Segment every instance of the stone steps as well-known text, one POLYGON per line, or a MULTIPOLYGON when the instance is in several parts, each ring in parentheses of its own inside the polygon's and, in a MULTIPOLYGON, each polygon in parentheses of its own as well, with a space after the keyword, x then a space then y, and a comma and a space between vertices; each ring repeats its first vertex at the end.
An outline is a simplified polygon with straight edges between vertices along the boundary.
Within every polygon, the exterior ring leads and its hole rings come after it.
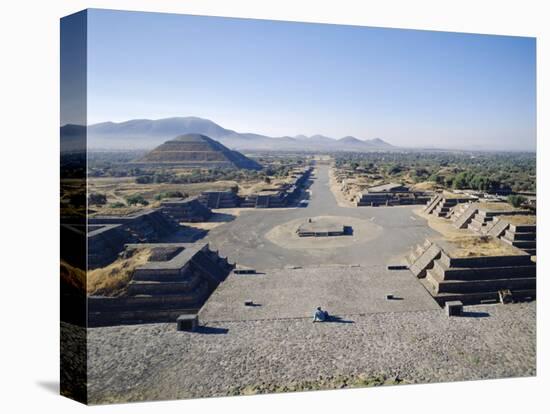
POLYGON ((509 226, 509 223, 501 219, 496 218, 493 222, 494 224, 488 228, 487 233, 487 234, 496 238, 501 236, 506 230, 509 226))
POLYGON ((432 290, 436 293, 474 293, 490 291, 497 291, 503 289, 517 290, 536 289, 536 277, 525 277, 498 279, 464 280, 444 280, 428 269, 426 277, 426 281, 432 284, 432 290))
POLYGON ((425 277, 427 269, 431 268, 435 259, 439 257, 441 253, 440 247, 435 244, 431 244, 409 267, 410 271, 418 278, 422 278, 425 277))
POLYGON ((406 256, 406 259, 409 265, 411 265, 424 253, 426 249, 430 247, 432 243, 428 240, 425 240, 425 243, 416 245, 414 249, 410 252, 408 256, 406 256))
POLYGON ((441 195, 437 195, 431 200, 430 200, 424 210, 427 214, 431 214, 432 212, 436 207, 440 201, 441 201, 442 197, 441 195))
POLYGON ((506 230, 503 236, 502 235, 503 238, 511 241, 520 240, 535 240, 536 238, 536 233, 532 232, 514 232, 510 230, 506 230))
POLYGON ((478 210, 476 204, 461 204, 461 206, 465 206, 460 208, 461 212, 459 216, 457 216, 454 222, 454 226, 457 228, 466 228, 472 219, 477 213, 478 210))
POLYGON ((480 303, 487 300, 498 300, 498 290, 509 289, 515 298, 526 297, 534 297, 536 292, 536 265, 527 254, 505 256, 473 257, 450 257, 445 251, 441 250, 440 257, 434 260, 432 266, 425 269, 425 278, 421 280, 422 284, 440 305, 444 306, 446 301, 459 300, 466 304, 480 303))
POLYGON ((504 238, 501 238, 502 241, 508 244, 523 250, 528 248, 531 249, 536 248, 536 240, 516 240, 512 241, 508 239, 504 238))
POLYGON ((510 223, 509 228, 512 232, 525 233, 529 232, 533 233, 536 233, 536 224, 534 225, 521 225, 511 224, 510 223))
MULTIPOLYGON (((431 284, 425 279, 421 279, 420 282, 438 303, 441 307, 445 306, 446 301, 447 302, 460 300, 464 305, 472 305, 487 302, 499 302, 499 296, 498 291, 490 291, 467 293, 438 293, 434 292, 431 284)), ((536 289, 517 289, 512 292, 515 300, 532 300, 536 299, 536 289)))
POLYGON ((443 280, 465 280, 488 279, 500 279, 518 277, 532 277, 536 276, 536 265, 532 261, 530 265, 516 266, 501 266, 486 268, 450 268, 443 264, 440 260, 435 260, 432 272, 443 280))
POLYGON ((502 267, 515 266, 530 265, 533 263, 531 260, 529 255, 519 252, 523 254, 504 256, 469 257, 453 258, 449 257, 447 254, 443 253, 440 259, 448 268, 483 268, 502 267))

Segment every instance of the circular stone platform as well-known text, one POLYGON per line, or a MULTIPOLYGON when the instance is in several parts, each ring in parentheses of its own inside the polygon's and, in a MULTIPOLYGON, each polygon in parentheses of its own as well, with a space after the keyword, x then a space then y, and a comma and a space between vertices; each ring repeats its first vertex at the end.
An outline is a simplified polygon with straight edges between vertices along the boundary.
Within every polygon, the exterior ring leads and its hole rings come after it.
POLYGON ((286 223, 276 226, 266 233, 265 237, 274 244, 287 249, 322 249, 346 247, 347 246, 372 240, 380 236, 383 230, 382 227, 370 221, 352 217, 338 216, 318 216, 316 217, 295 219, 286 223), (344 228, 349 229, 346 234, 321 237, 300 237, 297 230, 306 228, 311 226, 321 229, 326 228, 344 228))

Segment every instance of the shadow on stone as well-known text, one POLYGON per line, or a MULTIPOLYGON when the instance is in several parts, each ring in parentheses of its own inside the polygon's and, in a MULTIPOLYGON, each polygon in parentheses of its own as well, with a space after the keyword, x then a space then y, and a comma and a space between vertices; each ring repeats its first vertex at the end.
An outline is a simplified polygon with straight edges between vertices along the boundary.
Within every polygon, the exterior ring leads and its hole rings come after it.
POLYGON ((489 317, 490 315, 489 313, 485 312, 473 312, 463 311, 461 315, 461 317, 467 317, 476 318, 489 317))
POLYGON ((60 393, 60 385, 58 381, 38 381, 36 384, 45 390, 49 392, 53 393, 57 395, 60 393))
POLYGON ((229 330, 230 329, 224 328, 213 327, 207 326, 200 326, 196 328, 195 332, 201 334, 227 334, 229 330))
POLYGON ((351 320, 346 320, 338 316, 330 315, 327 320, 323 321, 325 322, 329 322, 340 323, 351 324, 355 322, 351 320))
POLYGON ((208 221, 209 222, 224 222, 222 223, 230 222, 234 220, 235 220, 236 216, 231 214, 225 213, 219 213, 215 212, 217 213, 213 213, 211 217, 208 221))

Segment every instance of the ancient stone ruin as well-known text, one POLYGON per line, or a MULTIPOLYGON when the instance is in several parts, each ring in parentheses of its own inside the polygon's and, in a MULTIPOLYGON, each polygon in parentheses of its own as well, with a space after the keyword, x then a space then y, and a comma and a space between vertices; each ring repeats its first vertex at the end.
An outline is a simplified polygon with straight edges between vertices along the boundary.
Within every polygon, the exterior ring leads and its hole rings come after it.
POLYGON ((499 301, 501 291, 510 291, 515 300, 535 299, 536 295, 536 265, 531 259, 529 255, 512 246, 506 246, 501 240, 492 238, 483 239, 473 237, 471 241, 475 244, 478 240, 487 244, 485 255, 475 251, 468 251, 460 242, 444 240, 428 240, 422 245, 417 246, 407 258, 411 272, 420 279, 422 284, 440 305, 444 306, 446 302, 458 300, 465 304, 473 304, 499 301), (490 253, 493 248, 495 253, 490 253))
POLYGON ((173 199, 175 198, 161 200, 161 211, 173 220, 177 222, 202 222, 206 221, 210 218, 212 213, 210 209, 202 204, 197 197, 191 197, 184 199, 173 199))
POLYGON ((413 192, 406 186, 399 184, 392 183, 388 184, 371 187, 359 194, 356 199, 356 206, 371 206, 417 204, 423 204, 428 201, 428 197, 422 192, 413 192))
POLYGON ((423 211, 427 214, 431 214, 439 217, 450 218, 453 212, 453 207, 463 203, 467 203, 477 201, 477 197, 448 193, 436 193, 427 203, 423 211))
POLYGON ((351 228, 342 224, 338 220, 331 218, 308 218, 306 222, 300 225, 296 231, 299 237, 321 237, 342 236, 351 233, 351 228))
POLYGON ((303 188, 311 174, 312 169, 308 167, 295 172, 290 181, 277 185, 265 185, 267 187, 242 197, 232 190, 220 191, 205 191, 199 196, 199 200, 203 205, 213 209, 242 207, 243 208, 278 208, 285 207, 297 200, 301 193, 303 188))
POLYGON ((232 270, 233 265, 210 249, 208 243, 180 244, 128 245, 130 251, 137 247, 148 247, 162 251, 154 254, 148 263, 134 270, 132 278, 123 294, 115 297, 97 296, 88 296, 89 317, 88 322, 90 326, 111 325, 129 323, 160 322, 174 322, 182 314, 196 314, 210 295, 232 270))
POLYGON ((149 242, 147 243, 159 241, 182 228, 176 222, 164 214, 158 209, 154 209, 127 216, 97 216, 88 218, 88 231, 87 235, 88 253, 88 268, 92 269, 105 266, 115 260, 119 253, 124 249, 124 245, 128 243, 149 242))
POLYGON ((211 209, 230 208, 235 208, 240 206, 240 199, 235 191, 229 190, 224 191, 206 191, 201 193, 198 199, 199 202, 206 207, 211 209))
POLYGON ((232 151, 220 143, 204 135, 198 134, 189 134, 179 136, 171 140, 167 141, 147 154, 141 159, 133 164, 155 165, 196 168, 226 168, 249 169, 258 170, 262 167, 256 162, 236 151, 232 151))

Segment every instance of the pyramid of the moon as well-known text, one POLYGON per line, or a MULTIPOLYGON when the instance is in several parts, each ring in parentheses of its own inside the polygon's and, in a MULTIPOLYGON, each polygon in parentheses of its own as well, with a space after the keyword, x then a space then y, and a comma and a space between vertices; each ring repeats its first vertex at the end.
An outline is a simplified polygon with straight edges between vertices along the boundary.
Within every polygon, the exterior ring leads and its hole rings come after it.
POLYGON ((144 156, 139 163, 189 167, 220 168, 258 169, 262 168, 259 164, 240 153, 229 149, 220 143, 204 135, 198 134, 185 134, 177 137, 162 144, 144 156))

